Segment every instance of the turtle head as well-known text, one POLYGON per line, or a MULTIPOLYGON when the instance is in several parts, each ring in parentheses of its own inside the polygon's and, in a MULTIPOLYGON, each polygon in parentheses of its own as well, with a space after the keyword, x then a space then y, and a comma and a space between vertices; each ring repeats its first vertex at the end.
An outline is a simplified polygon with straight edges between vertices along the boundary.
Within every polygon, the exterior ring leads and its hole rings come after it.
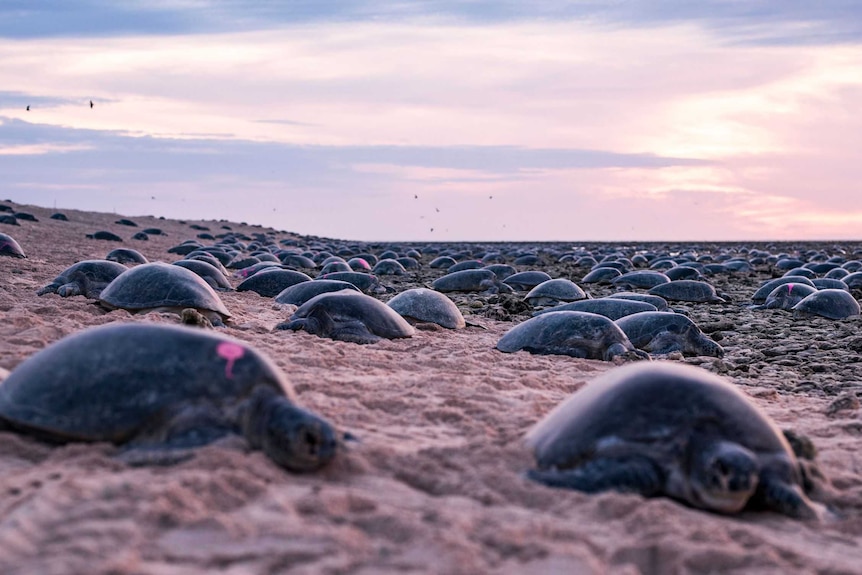
POLYGON ((759 479, 759 467, 757 458, 754 453, 738 444, 724 441, 717 441, 703 444, 703 449, 698 450, 691 467, 691 488, 694 502, 700 507, 723 513, 735 513, 741 511, 755 492, 759 479))
POLYGON ((337 452, 338 437, 333 426, 322 418, 291 403, 285 396, 268 396, 246 412, 243 423, 244 434, 253 446, 259 448, 277 464, 291 471, 300 472, 316 471, 331 461, 337 452))

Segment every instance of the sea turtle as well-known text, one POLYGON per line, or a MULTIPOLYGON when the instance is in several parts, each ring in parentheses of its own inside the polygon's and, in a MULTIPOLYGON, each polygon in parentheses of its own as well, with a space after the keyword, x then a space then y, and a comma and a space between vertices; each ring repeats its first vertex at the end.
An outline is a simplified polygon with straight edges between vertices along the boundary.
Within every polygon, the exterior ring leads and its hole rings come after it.
POLYGON ((354 257, 347 261, 348 266, 354 271, 362 272, 360 271, 370 272, 372 268, 367 259, 359 257, 354 257))
POLYGON ((561 302, 570 302, 587 299, 587 295, 577 284, 565 278, 558 278, 545 281, 539 284, 526 294, 524 300, 533 306, 555 305, 561 302))
POLYGON ((250 266, 237 270, 233 275, 238 278, 247 279, 262 271, 272 269, 285 269, 285 266, 277 262, 267 261, 261 261, 250 266))
POLYGON ((611 283, 615 286, 629 289, 633 288, 648 289, 671 281, 669 277, 661 272, 650 270, 640 270, 636 271, 630 271, 612 279, 611 283))
POLYGON ((682 314, 654 311, 628 315, 615 321, 616 325, 623 331, 635 347, 653 354, 667 354, 678 351, 687 356, 702 356, 723 357, 724 351, 722 347, 704 334, 692 320, 682 314))
POLYGON ((678 280, 658 285, 648 290, 648 294, 657 295, 669 301, 721 303, 727 303, 727 300, 718 296, 713 286, 709 283, 693 280, 678 280))
POLYGON ((319 274, 326 274, 338 272, 348 272, 353 271, 347 262, 341 259, 335 261, 330 261, 322 266, 320 270, 319 274))
POLYGON ((20 226, 17 219, 14 215, 8 214, 2 214, 0 217, 0 223, 16 226, 20 226))
POLYGON ((13 215, 19 220, 24 221, 39 222, 38 218, 34 215, 30 213, 24 212, 15 212, 13 215))
POLYGON ((0 232, 0 255, 5 256, 19 258, 26 258, 26 256, 18 242, 11 236, 0 232))
POLYGON ((448 268, 458 263, 452 257, 448 256, 439 256, 431 261, 428 265, 433 269, 448 268))
POLYGON ((491 271, 495 273, 500 281, 502 281, 518 272, 513 266, 507 264, 499 263, 494 264, 487 265, 483 268, 491 271))
POLYGON ((544 282, 553 278, 545 272, 536 270, 529 270, 516 273, 505 278, 502 282, 516 290, 526 291, 534 288, 544 282))
POLYGON ((301 272, 293 270, 282 269, 277 268, 269 268, 259 272, 246 279, 237 286, 236 291, 252 291, 264 297, 275 297, 289 287, 303 282, 312 281, 309 276, 301 272))
POLYGON ((138 227, 137 223, 131 220, 123 218, 114 222, 116 224, 131 227, 138 227))
POLYGON ((853 289, 862 289, 862 271, 855 271, 840 279, 850 288, 853 289))
POLYGON ((616 278, 620 277, 623 274, 618 270, 611 267, 595 267, 581 279, 581 283, 595 283, 599 284, 610 283, 616 278))
POLYGON ((124 309, 133 313, 147 313, 153 311, 162 311, 180 314, 184 308, 194 308, 203 315, 214 325, 223 325, 223 321, 232 316, 213 289, 198 275, 184 267, 157 262, 139 265, 121 274, 103 289, 99 297, 99 304, 108 309, 124 309))
POLYGON ((769 295, 774 289, 781 285, 792 283, 814 287, 814 285, 810 279, 799 276, 793 277, 783 277, 767 281, 760 286, 752 296, 752 304, 763 304, 769 295))
POLYGON ((860 315, 860 306, 856 299, 847 291, 840 289, 823 289, 808 295, 792 308, 795 317, 807 315, 816 315, 837 320, 860 315))
POLYGON ((359 288, 348 282, 322 279, 309 282, 300 282, 286 288, 281 292, 275 296, 275 302, 282 304, 290 304, 300 306, 315 297, 321 294, 345 290, 360 292, 359 288))
MULTIPOLYGON (((203 245, 195 240, 186 240, 186 241, 178 245, 171 247, 166 252, 186 256, 201 249, 203 245)), ((148 233, 145 229, 144 233, 148 233)))
POLYGON ((786 439, 771 420, 731 383, 700 368, 668 362, 652 362, 622 366, 609 371, 574 393, 528 432, 525 442, 535 456, 537 468, 528 472, 529 478, 549 486, 573 489, 590 493, 611 490, 638 493, 646 497, 664 495, 695 507, 725 514, 739 513, 746 507, 765 508, 798 518, 819 518, 825 511, 809 500, 803 489, 803 470, 786 439))
POLYGON ((386 304, 407 320, 437 324, 450 329, 457 329, 464 328, 466 324, 462 314, 455 304, 446 296, 439 292, 425 288, 416 288, 403 291, 389 300, 386 304))
POLYGON ((405 268, 401 263, 395 259, 385 258, 387 259, 380 259, 377 264, 374 265, 371 272, 378 275, 404 275, 408 273, 405 268))
POLYGON ((61 221, 69 221, 67 216, 62 213, 58 212, 51 215, 50 219, 61 221))
POLYGON ((537 316, 518 324, 501 337, 496 347, 500 351, 510 353, 522 350, 537 354, 567 355, 572 357, 610 361, 619 356, 633 358, 647 359, 649 355, 636 349, 621 330, 607 317, 592 313, 575 311, 554 311, 537 316))
MULTIPOLYGON (((675 281, 684 279, 697 280, 702 280, 703 277, 698 269, 684 265, 679 265, 679 266, 665 270, 662 274, 671 281, 675 281)), ((716 273, 714 272, 706 272, 709 273, 716 273)))
POLYGON ((106 255, 105 259, 123 264, 128 263, 134 263, 139 264, 148 263, 147 258, 142 254, 136 250, 129 248, 118 248, 111 251, 106 255))
POLYGON ((141 231, 149 235, 160 235, 165 236, 169 235, 159 228, 147 228, 141 231))
POLYGON ((280 261, 285 265, 293 268, 308 269, 316 269, 318 266, 313 260, 303 255, 290 253, 286 253, 279 256, 280 261))
POLYGON ((86 260, 76 263, 62 271, 51 283, 43 287, 36 294, 40 296, 55 293, 63 297, 82 295, 91 299, 98 299, 105 287, 121 274, 128 271, 127 267, 117 262, 105 260, 86 260))
POLYGON ((277 464, 292 471, 315 471, 335 457, 338 441, 333 425, 296 405, 293 390, 280 370, 266 357, 243 342, 209 332, 180 327, 140 323, 116 323, 73 333, 22 362, 0 386, 0 426, 54 442, 89 441, 109 441, 123 446, 123 456, 132 462, 170 462, 191 449, 233 434, 243 435, 253 449, 260 449, 277 464))
POLYGON ((195 259, 184 259, 172 262, 173 265, 186 268, 200 276, 209 286, 216 290, 225 291, 229 291, 233 289, 224 273, 214 266, 209 262, 195 259))
POLYGON ((449 273, 440 277, 432 282, 433 289, 442 292, 477 292, 486 291, 492 293, 511 293, 513 289, 498 280, 496 274, 490 270, 482 269, 468 269, 449 273))
POLYGON ((375 298, 358 292, 342 290, 337 292, 324 293, 310 299, 298 308, 288 322, 278 325, 277 329, 303 330, 321 337, 362 344, 374 343, 383 338, 391 339, 411 337, 415 332, 414 328, 392 309, 375 298))
POLYGON ((132 237, 131 235, 131 239, 142 241, 149 241, 149 235, 142 231, 138 232, 136 232, 132 237))
POLYGON ((841 289, 849 292, 850 289, 845 282, 840 279, 823 277, 824 278, 816 278, 811 281, 818 290, 827 289, 841 289))
POLYGON ((97 231, 92 234, 86 234, 87 239, 94 239, 98 240, 109 241, 122 242, 122 238, 119 236, 111 232, 102 230, 103 231, 97 231))
POLYGON ((781 277, 805 277, 809 279, 814 279, 818 275, 810 269, 802 267, 789 270, 781 277))
POLYGON ((578 311, 598 314, 606 317, 613 321, 626 316, 643 312, 652 311, 658 311, 655 306, 646 302, 616 298, 598 298, 596 299, 586 299, 560 305, 535 312, 534 316, 556 311, 578 311))
POLYGON ((762 305, 752 306, 751 309, 775 309, 790 310, 805 297, 817 291, 817 288, 808 285, 792 282, 788 282, 780 285, 770 292, 765 301, 762 305))
POLYGON ((401 264, 405 270, 410 269, 414 270, 417 269, 421 269, 421 263, 415 258, 407 256, 403 256, 395 259, 397 263, 401 264))
POLYGON ((644 302, 655 306, 657 311, 668 311, 669 308, 667 300, 659 296, 641 293, 629 292, 616 292, 606 297, 613 299, 623 299, 644 302))
POLYGON ((345 281, 352 284, 361 291, 368 294, 387 293, 387 288, 383 286, 375 275, 368 273, 348 271, 317 275, 314 281, 329 280, 345 281))
POLYGON ((480 269, 484 267, 484 263, 481 261, 473 259, 474 260, 467 260, 458 262, 453 264, 447 268, 447 274, 453 273, 466 270, 480 269))

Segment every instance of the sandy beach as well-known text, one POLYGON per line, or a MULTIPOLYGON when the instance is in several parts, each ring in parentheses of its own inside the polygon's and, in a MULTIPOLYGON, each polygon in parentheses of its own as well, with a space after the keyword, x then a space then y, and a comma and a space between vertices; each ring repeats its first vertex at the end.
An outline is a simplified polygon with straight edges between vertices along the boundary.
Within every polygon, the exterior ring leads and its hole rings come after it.
MULTIPOLYGON (((592 495, 543 487, 523 477, 534 461, 521 442, 526 431, 564 398, 615 365, 609 362, 496 351, 495 344, 515 324, 531 316, 521 297, 477 294, 452 296, 471 325, 461 330, 419 328, 413 337, 364 345, 328 340, 304 332, 274 331, 295 309, 251 292, 218 292, 234 318, 221 332, 244 341, 273 359, 291 381, 301 404, 359 438, 326 469, 312 474, 289 474, 238 438, 201 448, 193 459, 172 466, 132 467, 115 458, 118 448, 108 443, 51 445, 12 433, 0 433, 0 574, 122 574, 439 573, 444 574, 577 573, 673 574, 694 573, 862 573, 862 456, 860 406, 862 347, 862 319, 796 318, 782 310, 749 310, 746 305, 762 280, 781 274, 766 265, 750 271, 710 277, 717 289, 732 296, 731 304, 676 304, 725 348, 724 358, 671 356, 663 360, 697 365, 730 379, 782 428, 810 437, 818 451, 817 462, 826 479, 813 497, 835 512, 827 521, 799 521, 771 512, 746 511, 733 517, 692 509, 670 499, 608 493, 592 495)), ((103 256, 116 247, 133 247, 154 262, 180 259, 166 250, 201 233, 189 225, 207 226, 211 233, 270 233, 275 241, 293 237, 301 247, 309 238, 244 224, 62 210, 70 221, 49 219, 56 210, 6 203, 39 219, 0 229, 18 240, 28 259, 0 258, 0 367, 7 371, 49 344, 87 327, 115 322, 179 323, 172 313, 134 315, 122 310, 106 312, 84 297, 36 296, 37 290, 74 262, 103 256), (100 229, 121 235, 122 244, 85 238, 100 229), (137 242, 131 235, 152 226, 167 233, 137 242), (113 223, 123 216, 137 222, 139 229, 113 223)), ((852 256, 862 243, 745 244, 775 253, 812 249, 852 256)), ((426 285, 446 271, 429 269, 426 255, 420 272, 380 278, 396 290, 426 285)), ((545 257, 535 268, 578 282, 588 270, 545 257)), ((613 292, 612 286, 584 286, 595 297, 613 292)), ((700 244, 699 250, 733 249, 733 245, 700 244)), ((651 248, 673 251, 679 246, 655 244, 651 248)))

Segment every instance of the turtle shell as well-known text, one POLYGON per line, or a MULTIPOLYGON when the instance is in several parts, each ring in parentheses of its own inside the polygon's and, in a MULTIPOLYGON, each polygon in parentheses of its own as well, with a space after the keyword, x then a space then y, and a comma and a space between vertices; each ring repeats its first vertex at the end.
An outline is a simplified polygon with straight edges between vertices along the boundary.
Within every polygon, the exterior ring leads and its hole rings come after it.
POLYGON ((58 441, 110 441, 121 443, 130 439, 145 425, 152 424, 166 411, 187 402, 229 407, 246 396, 257 386, 266 385, 293 400, 293 393, 286 379, 270 360, 244 343, 212 332, 159 324, 127 323, 95 327, 68 336, 32 356, 19 365, 0 386, 0 418, 17 429, 58 441))
POLYGON ((121 274, 102 291, 99 299, 106 307, 140 311, 163 307, 176 308, 195 308, 214 312, 225 318, 232 316, 213 289, 199 276, 184 267, 157 262, 140 265, 121 274))
POLYGON ((0 255, 21 258, 27 258, 21 247, 14 238, 6 234, 0 233, 0 255))
POLYGON ((839 289, 824 289, 808 295, 793 307, 794 315, 811 314, 837 320, 860 315, 860 305, 849 292, 839 289))
POLYGON ((99 298, 104 288, 120 275, 129 269, 125 266, 115 261, 101 260, 86 260, 76 263, 62 271, 51 283, 39 290, 37 294, 41 296, 50 293, 57 293, 63 297, 80 294, 93 299, 99 298), (77 293, 66 293, 60 289, 68 284, 76 284, 78 289, 77 293))
POLYGON ((387 305, 403 317, 410 318, 418 321, 434 323, 450 329, 457 329, 464 328, 466 324, 462 314, 455 304, 446 296, 439 292, 425 288, 415 288, 401 292, 388 301, 387 305))

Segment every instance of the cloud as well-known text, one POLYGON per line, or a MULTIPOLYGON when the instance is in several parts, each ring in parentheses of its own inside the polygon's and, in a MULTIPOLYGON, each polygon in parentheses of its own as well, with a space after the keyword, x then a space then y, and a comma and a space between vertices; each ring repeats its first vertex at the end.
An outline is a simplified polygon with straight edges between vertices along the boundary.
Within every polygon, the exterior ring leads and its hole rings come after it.
POLYGON ((587 22, 601 25, 648 28, 690 23, 712 31, 728 42, 748 44, 791 44, 804 45, 857 42, 862 38, 862 17, 856 3, 851 0, 785 0, 779 3, 766 0, 729 1, 723 0, 629 0, 625 2, 538 0, 527 2, 519 0, 414 0, 410 2, 378 0, 293 0, 289 2, 261 2, 253 0, 194 0, 109 2, 105 0, 5 0, 0 7, 0 36, 10 38, 194 34, 257 30, 324 22, 438 22, 470 26, 518 22, 587 22))

